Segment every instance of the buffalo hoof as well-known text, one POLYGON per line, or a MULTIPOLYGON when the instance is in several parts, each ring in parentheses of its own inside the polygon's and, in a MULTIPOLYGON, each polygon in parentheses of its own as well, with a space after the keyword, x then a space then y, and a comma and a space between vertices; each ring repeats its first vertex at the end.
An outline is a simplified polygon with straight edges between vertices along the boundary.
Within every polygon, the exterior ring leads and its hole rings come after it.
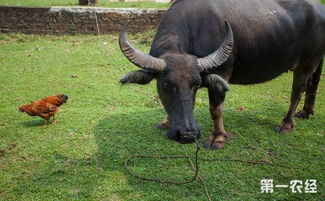
POLYGON ((231 132, 226 131, 226 133, 222 133, 222 134, 214 132, 212 134, 208 139, 204 146, 206 149, 210 149, 214 150, 223 148, 224 147, 226 143, 226 139, 224 138, 231 138, 235 137, 235 134, 231 132))
POLYGON ((162 130, 168 130, 168 128, 167 128, 161 124, 157 124, 156 127, 157 129, 162 130))
POLYGON ((289 133, 291 132, 293 128, 293 124, 291 123, 282 123, 281 125, 276 128, 276 131, 279 133, 285 133, 283 134, 289 133))
POLYGON ((161 122, 161 123, 156 126, 156 128, 160 129, 161 130, 168 130, 169 128, 169 122, 167 119, 161 122))
POLYGON ((225 136, 221 135, 217 135, 219 136, 210 136, 204 146, 204 148, 214 150, 221 149, 225 146, 226 140, 225 141, 225 136))
POLYGON ((307 112, 306 110, 302 110, 294 115, 296 116, 294 117, 304 119, 309 119, 309 117, 312 113, 313 116, 313 112, 307 112))

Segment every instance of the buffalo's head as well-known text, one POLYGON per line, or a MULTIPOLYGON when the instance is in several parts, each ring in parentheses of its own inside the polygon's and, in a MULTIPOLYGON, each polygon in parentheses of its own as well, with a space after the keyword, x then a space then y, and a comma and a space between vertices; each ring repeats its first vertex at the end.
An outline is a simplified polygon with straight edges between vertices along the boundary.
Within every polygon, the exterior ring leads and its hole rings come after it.
POLYGON ((122 84, 129 83, 148 84, 152 79, 157 79, 157 86, 159 97, 168 115, 170 126, 167 136, 170 139, 183 143, 189 143, 193 142, 200 137, 200 131, 197 123, 193 115, 193 110, 195 102, 196 91, 202 86, 212 88, 219 90, 222 95, 228 90, 227 82, 218 75, 209 73, 211 69, 219 66, 225 62, 229 57, 232 51, 233 43, 233 34, 229 23, 226 21, 227 34, 221 46, 213 53, 203 58, 199 58, 193 55, 182 53, 166 53, 158 58, 146 54, 136 49, 128 42, 127 37, 126 26, 122 27, 119 40, 119 44, 122 51, 129 61, 141 68, 142 70, 131 72, 123 76, 120 81, 122 84))

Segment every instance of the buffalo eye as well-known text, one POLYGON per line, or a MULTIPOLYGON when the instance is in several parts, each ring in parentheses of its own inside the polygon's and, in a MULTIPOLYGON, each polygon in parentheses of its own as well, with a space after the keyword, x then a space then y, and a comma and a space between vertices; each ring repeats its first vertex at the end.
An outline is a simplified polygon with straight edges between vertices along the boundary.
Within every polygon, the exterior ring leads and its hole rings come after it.
POLYGON ((193 89, 199 89, 201 86, 201 82, 197 81, 192 83, 191 82, 190 88, 193 89))
POLYGON ((198 90, 200 87, 200 85, 193 85, 189 88, 192 90, 198 90))
POLYGON ((163 83, 163 86, 165 90, 172 92, 176 92, 176 86, 170 82, 168 81, 167 81, 163 83))

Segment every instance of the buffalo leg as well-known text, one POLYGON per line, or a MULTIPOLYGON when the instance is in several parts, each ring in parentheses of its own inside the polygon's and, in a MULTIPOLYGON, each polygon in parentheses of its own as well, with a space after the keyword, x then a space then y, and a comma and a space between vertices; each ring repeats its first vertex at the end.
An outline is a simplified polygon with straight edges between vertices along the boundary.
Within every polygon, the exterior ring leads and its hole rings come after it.
POLYGON ((210 108, 210 114, 212 119, 214 123, 214 127, 212 133, 212 135, 210 136, 205 144, 205 148, 210 149, 219 149, 224 147, 226 141, 225 139, 226 137, 230 137, 234 136, 229 132, 226 132, 224 128, 222 116, 223 110, 222 112, 224 97, 225 99, 225 94, 220 94, 216 93, 213 89, 208 89, 209 94, 210 108))
POLYGON ((307 84, 307 82, 312 75, 316 67, 317 67, 319 63, 317 63, 317 65, 302 65, 295 69, 293 73, 293 82, 291 96, 290 106, 286 116, 285 116, 277 130, 280 133, 288 133, 292 131, 294 124, 294 122, 293 122, 296 109, 298 105, 301 98, 302 92, 304 92, 306 88, 307 84), (304 68, 304 66, 309 67, 308 69, 304 68), (315 66, 315 68, 312 67, 315 66))
POLYGON ((319 65, 315 72, 313 73, 311 77, 308 81, 307 84, 307 88, 305 94, 305 100, 303 108, 300 112, 296 113, 295 117, 299 118, 308 119, 311 114, 314 114, 314 107, 316 96, 318 86, 320 79, 321 74, 322 72, 323 60, 322 60, 319 65))

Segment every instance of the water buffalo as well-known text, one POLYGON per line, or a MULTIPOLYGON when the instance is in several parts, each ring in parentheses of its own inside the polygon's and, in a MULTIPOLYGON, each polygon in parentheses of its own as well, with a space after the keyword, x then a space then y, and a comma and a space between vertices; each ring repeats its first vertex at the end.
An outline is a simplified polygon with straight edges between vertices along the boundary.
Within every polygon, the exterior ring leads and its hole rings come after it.
POLYGON ((323 60, 325 53, 325 7, 318 2, 311 0, 176 0, 161 21, 148 55, 134 48, 127 40, 126 26, 121 29, 119 43, 121 50, 128 59, 143 70, 131 72, 123 76, 119 82, 124 83, 131 83, 146 84, 155 78, 157 82, 158 94, 168 115, 167 121, 163 124, 169 129, 167 134, 168 138, 184 143, 191 143, 200 137, 200 131, 193 114, 196 92, 201 87, 208 88, 211 118, 214 122, 214 130, 205 145, 206 148, 215 149, 224 147, 226 137, 232 134, 224 129, 222 118, 222 107, 228 87, 227 83, 241 84, 245 85, 266 82, 290 70, 293 71, 293 80, 290 106, 288 112, 277 129, 279 133, 288 133, 293 129, 293 117, 308 118, 314 111, 315 97, 322 69, 323 60), (304 91, 306 96, 303 109, 295 115, 296 108, 304 91))

